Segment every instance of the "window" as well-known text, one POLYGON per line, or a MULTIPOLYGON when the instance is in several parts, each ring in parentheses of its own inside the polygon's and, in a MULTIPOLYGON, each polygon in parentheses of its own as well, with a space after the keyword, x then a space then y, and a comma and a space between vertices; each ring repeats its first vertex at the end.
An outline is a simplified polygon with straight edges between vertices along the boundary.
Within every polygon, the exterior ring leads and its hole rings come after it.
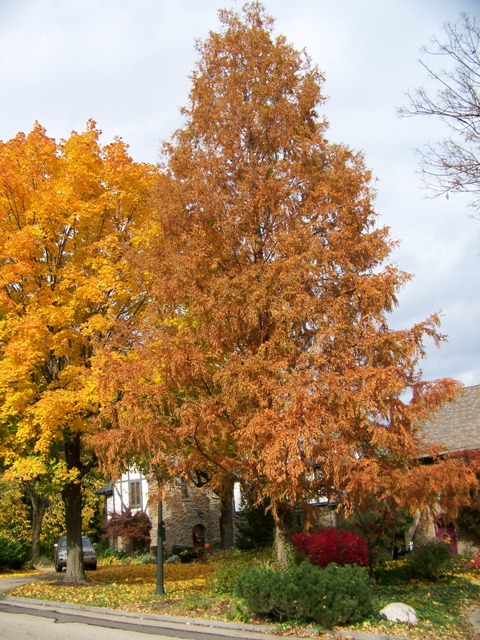
POLYGON ((136 480, 134 481, 130 481, 129 486, 129 508, 141 508, 142 504, 141 495, 141 480, 136 480))

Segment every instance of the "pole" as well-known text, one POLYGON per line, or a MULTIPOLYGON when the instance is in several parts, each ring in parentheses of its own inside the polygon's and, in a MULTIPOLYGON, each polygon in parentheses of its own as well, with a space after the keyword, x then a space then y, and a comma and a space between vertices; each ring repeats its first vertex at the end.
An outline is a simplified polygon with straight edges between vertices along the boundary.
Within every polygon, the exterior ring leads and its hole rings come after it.
POLYGON ((156 586, 156 595, 166 595, 164 588, 163 558, 163 508, 161 499, 158 502, 157 515, 158 519, 157 532, 157 563, 156 586))

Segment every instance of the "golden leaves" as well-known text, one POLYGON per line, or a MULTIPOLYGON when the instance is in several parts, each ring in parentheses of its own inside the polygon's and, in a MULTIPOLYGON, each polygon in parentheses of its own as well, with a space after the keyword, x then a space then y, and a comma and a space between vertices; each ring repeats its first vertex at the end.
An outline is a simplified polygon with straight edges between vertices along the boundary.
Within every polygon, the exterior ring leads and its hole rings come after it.
MULTIPOLYGON (((20 587, 9 593, 19 597, 37 598, 75 604, 102 606, 137 611, 155 610, 155 604, 158 600, 155 595, 156 573, 156 565, 130 565, 99 566, 95 572, 87 573, 87 584, 80 586, 63 585, 62 581, 34 583, 20 587)), ((215 565, 211 563, 192 563, 186 564, 164 565, 164 583, 168 601, 180 601, 197 593, 208 592, 212 584, 215 565)))
POLYGON ((48 137, 38 123, 28 135, 22 134, 0 145, 0 325, 1 346, 0 371, 1 420, 16 424, 18 452, 30 444, 36 451, 46 455, 54 443, 61 443, 66 431, 80 433, 91 428, 91 418, 98 410, 98 389, 91 369, 95 350, 114 336, 118 324, 130 323, 145 299, 145 281, 128 258, 134 237, 138 246, 142 221, 149 218, 149 202, 156 172, 153 167, 136 163, 128 155, 126 145, 119 139, 104 147, 100 144, 100 132, 91 120, 83 133, 73 132, 69 138, 58 143, 48 137))

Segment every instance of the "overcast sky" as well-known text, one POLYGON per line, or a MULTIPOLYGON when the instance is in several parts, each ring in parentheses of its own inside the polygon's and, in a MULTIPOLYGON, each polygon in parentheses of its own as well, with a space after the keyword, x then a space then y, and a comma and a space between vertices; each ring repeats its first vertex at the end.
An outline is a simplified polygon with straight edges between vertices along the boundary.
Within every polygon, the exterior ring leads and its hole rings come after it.
MULTIPOLYGON (((422 367, 426 378, 453 377, 468 385, 480 384, 480 221, 474 220, 464 195, 431 199, 421 186, 415 149, 442 137, 445 132, 440 123, 421 118, 399 119, 395 110, 405 103, 404 93, 424 83, 425 77, 418 60, 421 47, 441 33, 442 25, 465 11, 480 18, 480 0, 264 0, 265 8, 276 19, 276 33, 283 34, 298 49, 305 49, 326 76, 324 91, 329 99, 323 110, 330 123, 330 139, 362 152, 377 181, 377 207, 381 223, 390 226, 392 236, 402 242, 391 258, 415 277, 400 294, 400 305, 392 320, 392 327, 408 327, 436 311, 442 312, 442 330, 449 338, 438 351, 432 345, 422 367)), ((197 58, 194 43, 219 27, 218 10, 224 8, 241 9, 241 0, 125 0, 0 0, 0 140, 7 140, 20 131, 28 132, 37 119, 53 138, 67 137, 71 130, 83 131, 87 120, 92 117, 104 133, 104 143, 119 135, 127 142, 136 161, 157 162, 160 146, 181 123, 179 108, 186 103, 190 85, 189 77, 197 58)))

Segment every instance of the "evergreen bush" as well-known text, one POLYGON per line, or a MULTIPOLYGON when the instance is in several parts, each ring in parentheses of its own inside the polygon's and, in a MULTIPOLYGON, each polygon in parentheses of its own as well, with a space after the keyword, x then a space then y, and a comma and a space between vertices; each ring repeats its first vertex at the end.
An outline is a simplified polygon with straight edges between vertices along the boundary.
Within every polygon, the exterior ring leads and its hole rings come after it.
POLYGON ((237 533, 235 546, 242 551, 247 551, 271 547, 274 540, 274 521, 272 513, 267 510, 267 502, 264 503, 258 507, 245 509, 241 514, 237 516, 237 533))
POLYGON ((18 542, 14 542, 0 535, 0 568, 5 569, 19 569, 26 563, 30 555, 30 551, 28 547, 18 542))
POLYGON ((305 621, 313 621, 325 628, 331 628, 336 625, 348 624, 362 620, 372 612, 372 601, 373 595, 370 579, 365 569, 355 566, 340 566, 332 564, 322 569, 306 561, 287 570, 275 571, 270 568, 256 568, 245 571, 237 582, 235 593, 243 602, 249 612, 280 619, 295 619, 305 621))
POLYGON ((450 546, 446 543, 432 540, 417 547, 407 557, 407 561, 412 577, 422 580, 432 581, 436 581, 442 576, 453 570, 454 561, 451 554, 450 546))

